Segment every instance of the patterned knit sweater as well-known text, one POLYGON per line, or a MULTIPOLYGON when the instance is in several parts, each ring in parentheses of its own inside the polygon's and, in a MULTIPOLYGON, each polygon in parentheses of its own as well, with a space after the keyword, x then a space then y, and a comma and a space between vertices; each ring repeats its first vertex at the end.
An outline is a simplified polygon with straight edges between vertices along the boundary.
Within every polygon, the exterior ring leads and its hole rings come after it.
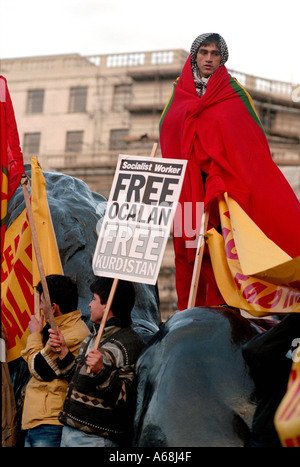
POLYGON ((131 327, 121 328, 113 325, 105 328, 100 345, 100 349, 103 355, 103 369, 96 375, 92 373, 87 374, 86 356, 94 347, 96 332, 92 333, 82 342, 77 359, 70 351, 59 363, 60 370, 70 382, 63 408, 58 417, 60 422, 83 431, 112 439, 127 444, 132 436, 132 431, 135 403, 134 367, 138 357, 145 345, 142 339, 131 327))

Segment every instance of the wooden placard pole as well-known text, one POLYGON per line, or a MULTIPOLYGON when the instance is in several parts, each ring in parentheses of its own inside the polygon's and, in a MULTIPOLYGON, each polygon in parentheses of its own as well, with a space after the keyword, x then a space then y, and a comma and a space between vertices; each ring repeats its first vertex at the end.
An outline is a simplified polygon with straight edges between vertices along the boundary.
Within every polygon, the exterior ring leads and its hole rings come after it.
POLYGON ((152 149, 150 156, 151 157, 155 157, 156 155, 157 150, 158 146, 158 143, 154 143, 152 149))
POLYGON ((46 310, 44 310, 45 316, 51 327, 56 334, 56 326, 52 310, 50 297, 47 283, 43 265, 42 258, 39 245, 38 238, 35 226, 34 220, 28 189, 27 187, 28 183, 28 178, 25 182, 24 180, 21 181, 23 192, 28 218, 32 236, 32 240, 35 252, 36 258, 41 280, 43 291, 44 296, 46 304, 46 310))
MULTIPOLYGON (((111 306, 116 290, 119 281, 116 277, 113 281, 112 287, 109 295, 106 308, 103 316, 101 322, 101 324, 98 331, 94 345, 94 349, 98 349, 99 346, 101 341, 104 330, 107 320, 108 314, 110 310, 111 306)), ((150 156, 151 157, 155 157, 156 155, 157 150, 158 146, 158 143, 154 143, 152 149, 150 156)), ((90 367, 87 368, 88 375, 91 371, 90 367)))
POLYGON ((189 297, 188 304, 188 308, 194 308, 195 304, 199 281, 200 273, 202 262, 204 250, 205 242, 205 238, 204 236, 206 232, 208 224, 209 216, 209 210, 205 209, 202 216, 198 241, 195 259, 192 279, 191 284, 189 297))
POLYGON ((103 333, 107 320, 108 314, 111 308, 112 303, 116 290, 119 281, 116 277, 113 281, 112 288, 111 288, 106 307, 104 314, 101 321, 101 324, 98 331, 94 345, 94 349, 98 349, 103 333))

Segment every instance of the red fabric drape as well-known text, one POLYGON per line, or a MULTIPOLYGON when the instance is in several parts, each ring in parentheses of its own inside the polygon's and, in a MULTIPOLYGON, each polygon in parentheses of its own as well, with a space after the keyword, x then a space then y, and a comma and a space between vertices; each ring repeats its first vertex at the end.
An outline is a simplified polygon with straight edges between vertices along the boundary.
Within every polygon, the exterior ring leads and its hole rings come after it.
MULTIPOLYGON (((272 159, 265 133, 257 116, 250 97, 238 82, 230 76, 225 66, 221 66, 209 79, 206 92, 202 98, 197 97, 189 57, 183 69, 181 77, 174 85, 174 91, 169 105, 163 113, 160 125, 160 143, 163 157, 187 159, 188 163, 180 201, 184 212, 184 203, 192 202, 195 209, 197 202, 204 201, 206 206, 211 206, 210 224, 218 228, 218 214, 216 201, 219 194, 226 192, 236 201, 268 237, 293 258, 300 255, 299 231, 300 227, 300 203, 283 175, 272 159), (205 188, 203 184, 203 175, 201 171, 206 175, 205 188)), ((185 275, 184 271, 189 269, 194 259, 195 249, 185 249, 185 236, 174 240, 175 256, 181 258, 176 274, 181 284, 177 290, 180 309, 186 307, 186 293, 181 297, 182 291, 190 287, 189 274, 185 275), (181 261, 184 254, 185 262, 181 261)), ((196 304, 215 305, 221 301, 217 289, 215 293, 199 295, 196 304)), ((200 287, 206 289, 214 288, 213 281, 205 285, 201 283, 206 280, 200 277, 200 287)), ((209 255, 207 251, 203 266, 209 263, 209 255)), ((196 221, 196 213, 194 209, 193 226, 196 221)))
POLYGON ((21 151, 19 138, 13 106, 7 85, 6 79, 2 76, 0 76, 0 91, 1 95, 0 99, 1 113, 0 123, 1 129, 1 164, 6 161, 6 166, 8 170, 8 202, 16 190, 16 189, 24 172, 23 155, 21 151))
POLYGON ((19 183, 24 172, 23 155, 21 151, 19 137, 13 107, 6 80, 3 76, 0 76, 0 147, 1 169, 1 259, 3 249, 6 221, 7 203, 14 193, 19 183))

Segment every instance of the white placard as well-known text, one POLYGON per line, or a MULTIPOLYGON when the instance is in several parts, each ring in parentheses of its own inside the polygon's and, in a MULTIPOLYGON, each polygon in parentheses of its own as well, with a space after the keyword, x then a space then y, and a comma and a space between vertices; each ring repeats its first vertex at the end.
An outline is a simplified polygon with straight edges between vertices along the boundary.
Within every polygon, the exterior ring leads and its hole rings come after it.
POLYGON ((93 270, 95 275, 121 279, 153 285, 156 283, 162 259, 181 190, 187 162, 186 160, 169 159, 124 155, 120 154, 105 214, 99 235, 93 258, 93 270))

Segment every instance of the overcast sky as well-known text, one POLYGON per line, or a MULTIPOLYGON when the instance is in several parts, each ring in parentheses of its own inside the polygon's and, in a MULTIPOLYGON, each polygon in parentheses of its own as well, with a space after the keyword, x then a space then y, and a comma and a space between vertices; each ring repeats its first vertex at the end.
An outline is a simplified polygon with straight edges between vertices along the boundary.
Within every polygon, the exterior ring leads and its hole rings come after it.
POLYGON ((269 0, 214 0, 210 1, 182 0, 51 0, 0 0, 0 41, 0 58, 8 58, 77 53, 85 55, 169 49, 182 49, 189 51, 191 43, 200 34, 206 32, 218 32, 225 38, 229 49, 229 60, 226 64, 228 68, 262 77, 300 84, 300 0, 273 1, 269 0))

